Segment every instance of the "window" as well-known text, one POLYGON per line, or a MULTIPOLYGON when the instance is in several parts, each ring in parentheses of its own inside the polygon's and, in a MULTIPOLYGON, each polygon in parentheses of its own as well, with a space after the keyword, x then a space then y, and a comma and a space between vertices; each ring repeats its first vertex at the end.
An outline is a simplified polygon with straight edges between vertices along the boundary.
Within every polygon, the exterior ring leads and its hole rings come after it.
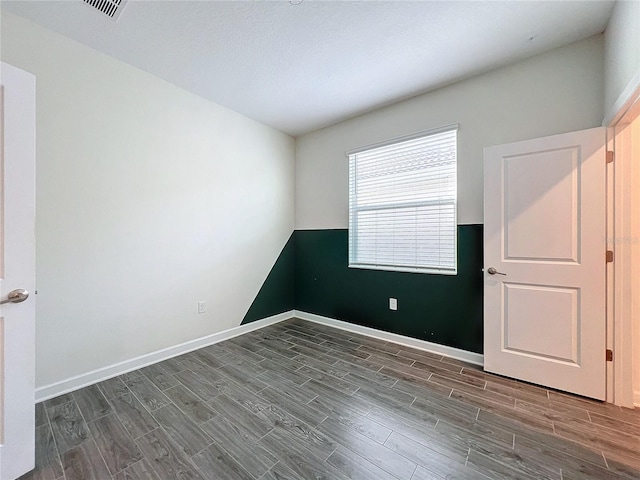
POLYGON ((457 125, 455 125, 370 147, 349 153, 349 267, 448 274, 455 274, 457 266, 456 257, 457 230, 456 225, 456 199, 457 125))

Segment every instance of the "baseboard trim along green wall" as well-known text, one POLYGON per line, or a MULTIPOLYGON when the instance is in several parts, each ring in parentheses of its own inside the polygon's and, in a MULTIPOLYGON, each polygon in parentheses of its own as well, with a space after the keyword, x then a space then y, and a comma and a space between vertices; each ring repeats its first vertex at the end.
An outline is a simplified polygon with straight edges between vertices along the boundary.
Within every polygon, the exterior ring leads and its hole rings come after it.
POLYGON ((292 235, 244 319, 245 323, 289 310, 293 309, 403 336, 482 354, 483 338, 483 225, 458 225, 458 275, 445 275, 358 269, 348 267, 348 230, 297 230, 292 235), (398 311, 389 310, 389 298, 397 298, 398 311))
POLYGON ((343 321, 296 310, 293 313, 293 317, 312 322, 337 328, 343 330, 368 336, 429 352, 481 366, 485 363, 483 355, 465 350, 459 349, 409 337, 366 327, 343 321))

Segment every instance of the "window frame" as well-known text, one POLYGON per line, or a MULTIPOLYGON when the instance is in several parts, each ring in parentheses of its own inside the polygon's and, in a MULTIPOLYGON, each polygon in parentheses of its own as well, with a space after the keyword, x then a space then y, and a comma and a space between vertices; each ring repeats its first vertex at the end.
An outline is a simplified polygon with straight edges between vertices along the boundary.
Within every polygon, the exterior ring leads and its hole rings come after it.
POLYGON ((457 218, 458 184, 457 172, 458 162, 458 124, 450 124, 444 126, 399 137, 351 150, 345 153, 349 162, 348 169, 349 190, 348 195, 348 267, 359 269, 403 272, 448 275, 458 275, 458 223, 457 218), (352 170, 356 168, 351 159, 353 155, 380 148, 442 133, 455 131, 455 193, 453 199, 426 200, 422 201, 402 202, 391 204, 363 206, 365 207, 352 206, 353 199, 351 193, 352 175, 356 175, 352 170), (452 205, 453 209, 454 229, 453 228, 454 242, 453 253, 454 251, 453 268, 445 268, 401 265, 360 263, 352 261, 354 245, 358 230, 357 213, 362 211, 383 210, 395 210, 408 207, 422 207, 436 204, 452 205))

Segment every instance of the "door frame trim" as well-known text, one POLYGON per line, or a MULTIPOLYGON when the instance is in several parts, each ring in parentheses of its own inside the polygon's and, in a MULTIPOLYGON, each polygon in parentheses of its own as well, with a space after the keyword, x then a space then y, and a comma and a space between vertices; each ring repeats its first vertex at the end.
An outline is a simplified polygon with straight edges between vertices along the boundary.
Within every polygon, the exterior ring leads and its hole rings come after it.
POLYGON ((624 89, 606 114, 603 121, 602 126, 608 127, 612 127, 618 124, 630 109, 638 100, 640 93, 640 70, 630 79, 624 89))
MULTIPOLYGON (((606 116, 603 125, 607 127, 607 149, 615 151, 615 161, 608 166, 609 209, 607 248, 615 251, 615 260, 607 270, 607 348, 614 350, 614 360, 607 367, 607 402, 630 408, 634 408, 633 362, 633 336, 634 322, 640 322, 639 313, 633 311, 633 297, 640 295, 637 283, 633 281, 632 268, 633 262, 632 253, 634 242, 640 238, 640 227, 634 224, 632 214, 639 206, 633 204, 634 177, 634 172, 631 155, 629 130, 623 128, 635 119, 640 118, 640 71, 629 84, 616 103, 620 108, 606 116)), ((640 398, 635 398, 636 406, 640 407, 640 398)))

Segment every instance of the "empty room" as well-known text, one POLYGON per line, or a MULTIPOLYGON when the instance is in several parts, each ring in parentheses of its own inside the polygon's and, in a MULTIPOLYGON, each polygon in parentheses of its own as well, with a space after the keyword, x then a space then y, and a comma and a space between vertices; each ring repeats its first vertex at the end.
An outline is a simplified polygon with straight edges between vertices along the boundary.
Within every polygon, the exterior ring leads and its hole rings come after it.
POLYGON ((549 1, 249 0, 1 0, 0 11, 0 480, 492 480, 640 480, 640 0, 549 1))

